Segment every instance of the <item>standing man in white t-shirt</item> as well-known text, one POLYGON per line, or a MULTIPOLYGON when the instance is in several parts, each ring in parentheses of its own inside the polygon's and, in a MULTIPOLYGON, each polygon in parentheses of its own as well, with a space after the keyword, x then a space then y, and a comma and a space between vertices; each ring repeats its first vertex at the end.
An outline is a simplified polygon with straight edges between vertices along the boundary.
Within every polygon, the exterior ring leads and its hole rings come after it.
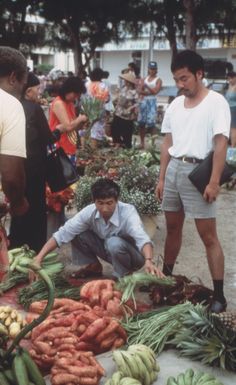
POLYGON ((20 52, 10 47, 0 46, 0 173, 2 188, 10 203, 11 215, 23 215, 28 209, 28 203, 24 196, 25 181, 24 162, 24 158, 26 158, 25 133, 25 115, 21 103, 15 98, 20 98, 24 84, 25 84, 27 75, 27 67, 25 58, 20 52))
POLYGON ((225 162, 230 126, 230 113, 228 105, 223 96, 213 91, 209 91, 202 82, 204 75, 204 63, 202 57, 193 51, 187 50, 179 53, 172 62, 171 67, 175 82, 181 93, 170 105, 165 114, 162 127, 162 131, 165 135, 161 150, 161 163, 159 180, 156 190, 157 198, 162 201, 162 207, 165 213, 167 232, 164 255, 164 274, 171 275, 175 262, 180 250, 182 241, 182 232, 185 216, 194 218, 197 230, 205 246, 209 267, 213 281, 214 293, 211 310, 217 313, 224 311, 227 306, 223 291, 224 267, 224 256, 216 231, 216 201, 220 188, 219 182, 225 162), (214 149, 213 166, 210 180, 202 196, 189 180, 188 174, 214 149))

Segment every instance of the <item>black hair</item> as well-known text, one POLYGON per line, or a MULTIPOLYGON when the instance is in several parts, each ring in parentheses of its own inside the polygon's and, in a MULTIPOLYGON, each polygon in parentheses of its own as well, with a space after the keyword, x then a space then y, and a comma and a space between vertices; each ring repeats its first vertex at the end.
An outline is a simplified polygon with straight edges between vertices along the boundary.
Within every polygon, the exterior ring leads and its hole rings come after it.
POLYGON ((59 97, 60 96, 64 101, 67 93, 73 92, 81 94, 86 92, 86 89, 84 83, 81 79, 77 77, 72 76, 68 78, 67 78, 60 87, 58 93, 59 97))
POLYGON ((102 179, 98 179, 91 187, 91 190, 93 201, 100 199, 115 198, 113 199, 118 200, 120 192, 120 188, 117 183, 116 184, 113 180, 106 178, 100 178, 102 179))
POLYGON ((102 78, 104 78, 104 71, 100 68, 96 68, 90 73, 90 77, 91 81, 101 81, 102 78))
POLYGON ((227 78, 230 77, 231 78, 236 77, 236 72, 235 71, 231 71, 229 72, 228 72, 226 76, 227 78))
POLYGON ((103 74, 103 78, 107 79, 110 75, 111 74, 107 71, 104 71, 103 74))
POLYGON ((23 56, 21 52, 13 48, 5 46, 0 46, 0 78, 8 76, 12 73, 14 72, 15 75, 17 80, 20 81, 23 79, 27 72, 27 65, 25 57, 23 56))
POLYGON ((190 50, 184 50, 177 54, 172 61, 171 66, 171 71, 174 72, 185 67, 192 73, 196 76, 197 71, 201 70, 203 73, 203 78, 204 76, 204 61, 202 57, 194 51, 190 50))

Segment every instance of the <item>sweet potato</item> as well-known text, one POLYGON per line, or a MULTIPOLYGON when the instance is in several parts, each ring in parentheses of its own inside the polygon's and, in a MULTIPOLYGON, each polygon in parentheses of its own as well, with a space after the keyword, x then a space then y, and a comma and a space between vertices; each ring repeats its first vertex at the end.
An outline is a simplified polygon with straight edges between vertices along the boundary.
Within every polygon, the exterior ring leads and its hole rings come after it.
POLYGON ((112 290, 104 289, 101 292, 100 299, 100 303, 102 307, 102 308, 106 309, 107 304, 109 300, 113 298, 113 292, 112 290))
POLYGON ((97 370, 95 367, 91 366, 78 367, 73 365, 68 365, 67 367, 67 371, 71 374, 76 375, 79 377, 96 377, 97 375, 97 370))
POLYGON ((116 339, 113 344, 111 348, 113 350, 114 350, 124 345, 125 344, 125 340, 122 338, 116 338, 116 339))
POLYGON ((67 373, 61 373, 54 375, 52 378, 52 385, 66 385, 70 382, 74 383, 72 384, 76 384, 78 383, 78 379, 76 375, 71 374, 67 373))
POLYGON ((104 349, 106 350, 112 347, 113 344, 117 337, 117 334, 115 333, 111 333, 108 337, 102 340, 100 344, 100 347, 103 351, 104 349))
POLYGON ((100 364, 95 358, 93 355, 89 357, 88 356, 91 365, 96 367, 97 369, 97 371, 100 376, 105 376, 105 371, 104 369, 100 364))
POLYGON ((52 348, 48 343, 41 341, 35 341, 34 343, 34 347, 35 347, 37 352, 45 354, 49 356, 55 356, 57 352, 57 350, 52 348))
POLYGON ((112 320, 108 326, 107 326, 105 330, 101 331, 95 338, 96 342, 100 344, 100 342, 107 338, 110 334, 116 331, 119 326, 119 324, 116 320, 112 320))
POLYGON ((106 329, 107 324, 106 320, 103 318, 98 318, 88 326, 87 330, 80 336, 79 340, 82 341, 86 341, 87 339, 91 339, 98 335, 105 327, 106 329))
POLYGON ((79 381, 79 384, 82 385, 97 385, 98 381, 97 377, 93 378, 85 377, 81 377, 79 381))

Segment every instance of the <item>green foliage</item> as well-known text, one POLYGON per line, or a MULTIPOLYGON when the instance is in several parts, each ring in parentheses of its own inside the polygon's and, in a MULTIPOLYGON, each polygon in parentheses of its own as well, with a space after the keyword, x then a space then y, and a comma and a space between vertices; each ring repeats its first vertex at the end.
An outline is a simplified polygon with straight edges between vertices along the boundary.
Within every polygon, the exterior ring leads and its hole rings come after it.
POLYGON ((42 63, 44 64, 39 64, 34 67, 36 68, 38 72, 41 72, 46 75, 53 67, 53 65, 42 63))
MULTIPOLYGON (((148 168, 140 163, 136 162, 121 167, 116 177, 116 181, 119 185, 121 190, 120 200, 126 203, 129 203, 135 206, 139 214, 156 215, 160 210, 160 206, 156 199, 154 190, 156 185, 158 174, 156 167, 148 168)), ((90 176, 86 175, 81 178, 77 184, 76 193, 76 199, 77 209, 80 210, 92 202, 91 192, 91 185, 99 178, 96 176, 90 176)), ((91 167, 89 167, 89 175, 95 175, 91 171, 91 167)), ((109 177, 109 175, 103 175, 109 177)))
POLYGON ((76 202, 77 210, 79 211, 88 205, 92 203, 91 187, 93 183, 98 179, 93 177, 83 176, 85 177, 81 177, 79 181, 77 182, 76 191, 76 202))

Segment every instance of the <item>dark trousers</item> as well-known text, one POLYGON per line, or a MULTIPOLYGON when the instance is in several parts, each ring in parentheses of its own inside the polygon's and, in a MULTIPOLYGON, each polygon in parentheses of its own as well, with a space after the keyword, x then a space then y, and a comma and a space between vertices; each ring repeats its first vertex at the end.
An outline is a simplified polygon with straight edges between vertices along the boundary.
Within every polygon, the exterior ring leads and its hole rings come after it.
POLYGON ((134 125, 133 120, 129 120, 123 119, 115 115, 111 126, 111 133, 113 140, 114 143, 117 143, 122 145, 127 148, 131 148, 132 146, 132 137, 134 125))
POLYGON ((11 221, 9 238, 10 242, 10 248, 14 248, 27 244, 33 251, 39 252, 42 247, 46 241, 47 233, 47 217, 46 208, 45 185, 45 175, 36 172, 34 176, 27 176, 27 183, 25 195, 29 203, 29 210, 25 215, 17 217, 13 217, 11 221))
POLYGON ((72 241, 72 259, 73 263, 79 266, 82 266, 98 262, 97 256, 109 263, 113 266, 115 276, 120 277, 139 269, 143 266, 145 261, 143 256, 137 248, 128 241, 118 236, 112 236, 104 240, 100 239, 93 231, 88 230, 76 236, 72 241))

